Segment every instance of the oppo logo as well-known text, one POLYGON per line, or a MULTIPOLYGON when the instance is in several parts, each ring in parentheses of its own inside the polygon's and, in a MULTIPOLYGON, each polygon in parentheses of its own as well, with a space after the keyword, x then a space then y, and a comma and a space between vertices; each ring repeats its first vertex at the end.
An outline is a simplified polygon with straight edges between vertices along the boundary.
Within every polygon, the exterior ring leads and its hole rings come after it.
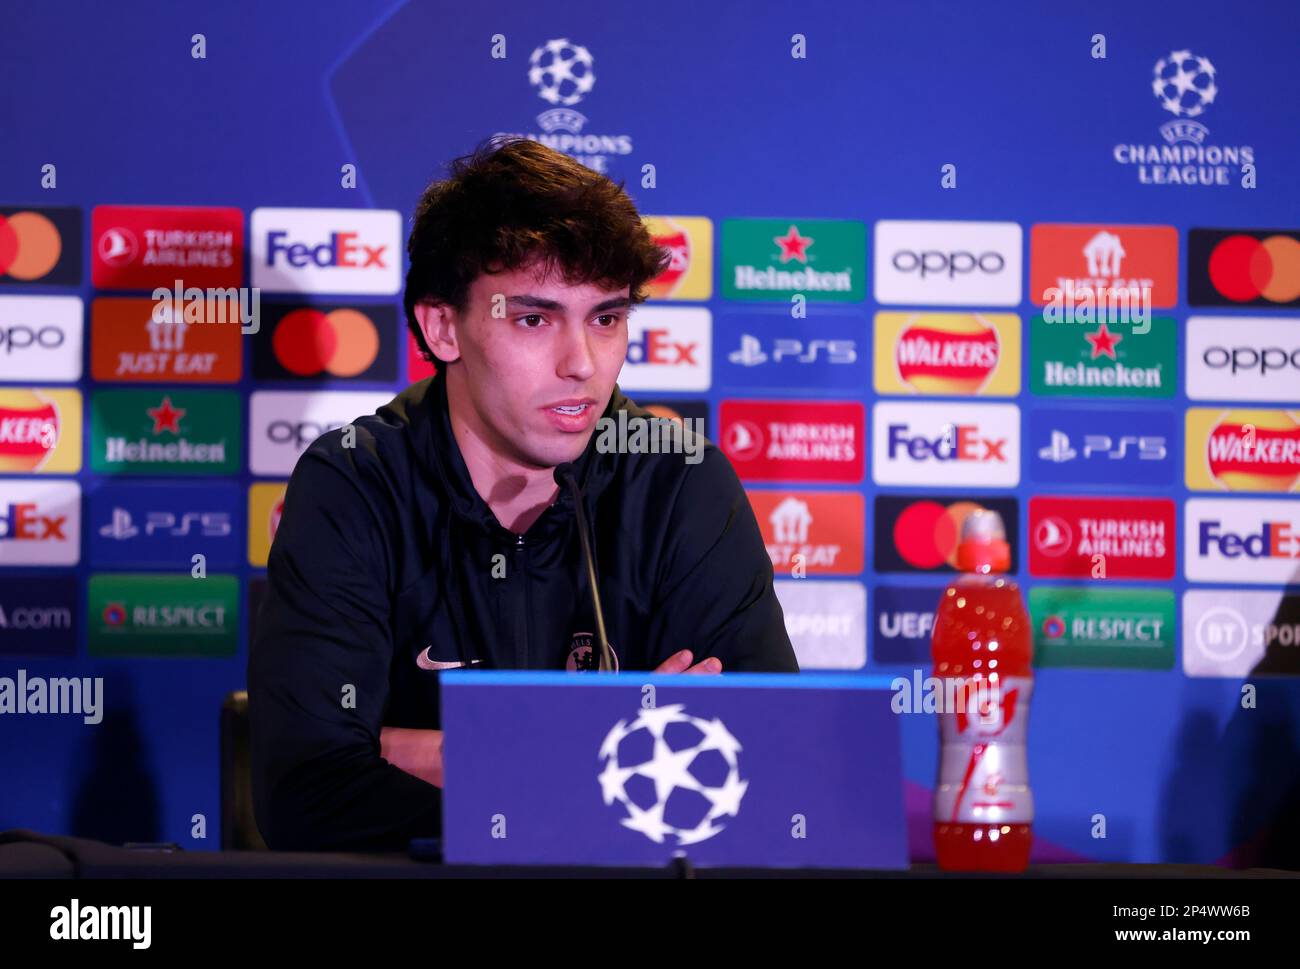
POLYGON ((934 250, 913 251, 904 249, 893 253, 892 264, 895 269, 904 273, 918 272, 920 278, 937 275, 946 276, 951 279, 978 271, 990 275, 1000 273, 1005 267, 1005 259, 999 252, 987 251, 977 255, 965 250, 945 252, 934 250))
POLYGON ((1226 369, 1233 374, 1241 372, 1257 372, 1262 375, 1266 375, 1271 371, 1280 371, 1289 367, 1300 371, 1300 345, 1289 352, 1277 346, 1259 348, 1238 346, 1230 349, 1222 346, 1211 346, 1202 353, 1202 359, 1206 366, 1212 369, 1226 369))
POLYGON ((296 449, 301 450, 324 433, 343 426, 344 422, 328 423, 300 420, 296 422, 285 420, 277 420, 269 423, 266 434, 267 439, 276 444, 293 444, 296 449))
POLYGON ((62 329, 48 325, 34 328, 25 324, 0 328, 0 343, 5 354, 35 346, 45 349, 55 349, 63 345, 66 337, 62 329))

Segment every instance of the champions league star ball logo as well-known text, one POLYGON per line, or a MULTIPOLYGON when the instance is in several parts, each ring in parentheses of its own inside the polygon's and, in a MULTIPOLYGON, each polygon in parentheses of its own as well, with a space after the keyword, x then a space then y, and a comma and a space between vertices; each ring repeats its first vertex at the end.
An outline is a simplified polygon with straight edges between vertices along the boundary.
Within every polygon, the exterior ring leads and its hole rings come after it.
POLYGON ((530 60, 529 81, 537 90, 539 96, 554 105, 567 106, 577 104, 594 87, 593 58, 588 49, 562 38, 550 40, 533 51, 530 60))
POLYGON ((742 746, 719 719, 706 720, 685 714, 683 704, 641 710, 630 724, 621 719, 604 738, 599 755, 605 767, 598 778, 606 806, 619 802, 627 812, 620 823, 661 845, 671 836, 677 846, 693 845, 713 837, 724 830, 718 819, 736 816, 749 782, 740 780, 737 755, 742 746))
POLYGON ((1193 55, 1188 49, 1173 52, 1157 61, 1154 68, 1153 91, 1164 109, 1181 118, 1194 118, 1203 113, 1206 107, 1214 102, 1217 92, 1215 68, 1208 58, 1193 55))

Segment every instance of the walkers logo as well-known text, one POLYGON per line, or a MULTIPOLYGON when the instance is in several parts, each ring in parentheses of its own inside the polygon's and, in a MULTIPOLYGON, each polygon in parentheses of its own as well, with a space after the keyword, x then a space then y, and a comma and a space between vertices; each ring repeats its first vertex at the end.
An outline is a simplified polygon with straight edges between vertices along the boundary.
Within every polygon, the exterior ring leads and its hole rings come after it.
POLYGON ((873 663, 879 665, 905 665, 915 667, 928 665, 931 660, 931 650, 935 611, 944 591, 941 587, 876 586, 873 603, 871 656, 873 663))
POLYGON ((720 444, 742 480, 759 481, 860 482, 864 474, 865 418, 863 404, 855 402, 741 401, 723 400, 720 413, 720 444))
POLYGON ((1186 482, 1189 490, 1292 492, 1300 486, 1300 413, 1278 410, 1225 410, 1210 408, 1190 408, 1186 415, 1186 482))
POLYGON ((81 378, 84 308, 81 298, 73 296, 0 296, 0 381, 75 381, 81 378))
POLYGON ((249 444, 251 473, 258 476, 288 477, 301 455, 314 440, 325 432, 351 424, 358 417, 371 415, 392 399, 391 391, 347 391, 286 392, 258 391, 250 395, 249 444))
POLYGON ((865 513, 862 495, 856 492, 762 491, 749 490, 748 495, 776 573, 802 578, 805 574, 856 575, 862 572, 864 564, 865 513))
POLYGON ((82 400, 80 392, 73 390, 42 388, 0 388, 0 473, 72 474, 80 470, 82 463, 82 400))
POLYGON ((830 389, 859 390, 866 381, 867 349, 862 339, 863 323, 860 317, 819 315, 814 328, 803 321, 791 320, 788 314, 755 313, 725 314, 717 321, 715 331, 719 345, 726 351, 718 356, 718 381, 719 386, 754 386, 769 389, 812 390, 830 389))
POLYGON ((1016 499, 1003 497, 903 496, 882 495, 875 498, 874 522, 875 571, 880 572, 957 572, 956 555, 962 524, 970 513, 982 509, 997 512, 1002 519, 1011 554, 1010 574, 1017 571, 1019 520, 1016 499))
POLYGON ((909 313, 888 311, 875 313, 875 390, 881 394, 966 395, 1015 396, 1020 391, 1021 327, 1019 316, 1007 313, 909 313))
POLYGON ((1029 608, 1034 634, 1034 664, 1040 667, 1099 667, 1104 668, 1173 669, 1175 660, 1174 594, 1163 590, 1098 588, 1082 586, 1036 586, 1029 591, 1029 608))
POLYGON ((955 486, 1015 487, 1020 481, 1020 410, 1015 404, 975 404, 880 402, 875 405, 873 416, 873 479, 879 485, 928 485, 938 483, 955 486))
POLYGON ((259 380, 279 380, 343 378, 372 381, 391 382, 397 378, 396 309, 388 304, 350 307, 267 305, 265 312, 269 325, 263 325, 253 339, 253 377, 259 380))
POLYGON ((47 286, 77 286, 81 284, 82 212, 76 208, 27 208, 0 206, 0 284, 20 284, 29 283, 47 286))
POLYGON ((806 581, 777 579, 773 585, 783 611, 786 627, 800 669, 859 670, 866 665, 866 589, 860 582, 837 580, 806 581))
POLYGON ((643 307, 629 317, 626 362, 619 375, 619 387, 625 391, 647 390, 701 391, 709 389, 711 376, 711 313, 703 308, 643 307))
POLYGON ((16 479, 0 479, 0 566, 30 565, 49 566, 76 565, 80 559, 80 528, 81 486, 73 481, 35 481, 16 479))
POLYGON ((96 206, 92 213, 92 281, 97 289, 153 290, 159 287, 171 290, 179 278, 188 287, 209 288, 240 287, 243 278, 244 218, 240 208, 135 206, 96 206))
POLYGON ((896 221, 884 220, 875 223, 874 245, 874 289, 876 301, 883 304, 910 304, 996 306, 1015 306, 1021 302, 1023 233, 1019 223, 1001 222, 896 221))
POLYGON ((252 285, 266 292, 319 294, 323 293, 389 295, 399 292, 402 282, 401 214, 391 210, 281 208, 254 208, 251 218, 252 248, 252 285))
POLYGON ((1191 229, 1188 242, 1188 304, 1195 306, 1249 306, 1271 308, 1300 307, 1300 231, 1288 229, 1266 230, 1191 229))
POLYGON ((655 244, 668 250, 672 260, 665 271, 647 283, 648 298, 656 300, 709 300, 712 294, 713 223, 708 218, 675 216, 647 216, 643 218, 655 244))
POLYGON ((1039 306, 1052 301, 1054 292, 1071 306, 1090 300, 1097 309, 1112 306, 1135 306, 1174 307, 1178 297, 1178 232, 1173 226, 1147 226, 1036 224, 1031 228, 1031 266, 1030 301, 1039 306))
POLYGON ((248 561, 253 567, 265 568, 268 562, 270 549, 280 522, 288 482, 268 483, 253 483, 248 490, 248 561))
POLYGON ((77 653, 78 631, 78 580, 72 576, 53 575, 36 578, 6 578, 0 581, 0 656, 74 657, 77 653))
POLYGON ((91 303, 91 369, 94 380, 112 382, 155 382, 230 383, 240 380, 243 345, 240 326, 193 324, 171 319, 161 323, 152 321, 155 301, 145 298, 98 298, 91 303))
POLYGON ((172 389, 99 391, 92 396, 91 469, 100 474, 160 474, 193 475, 234 474, 240 469, 240 395, 234 391, 192 391, 172 389))
POLYGON ((169 567, 186 572, 193 567, 192 555, 203 554, 208 568, 234 568, 240 556, 240 531, 236 528, 239 492, 235 483, 219 481, 198 483, 172 482, 164 484, 104 482, 89 494, 88 545, 90 561, 95 566, 169 567))
POLYGON ((1185 575, 1189 581, 1273 584, 1300 584, 1300 502, 1286 499, 1207 499, 1187 500, 1184 515, 1185 541, 1185 575))
POLYGON ((851 220, 828 220, 728 219, 723 222, 723 294, 724 298, 778 301, 789 304, 791 296, 797 293, 812 301, 861 302, 865 297, 863 277, 865 272, 865 228, 862 222, 851 220))
POLYGON ((1083 324, 1067 322, 1049 323, 1040 315, 1031 320, 1031 389, 1034 394, 1052 396, 1143 397, 1172 397, 1175 391, 1176 327, 1173 318, 1151 317, 1147 332, 1139 333, 1120 324, 1109 323, 1083 324))
POLYGON ((1183 671, 1187 676, 1239 678, 1262 674, 1300 674, 1300 596, 1276 591, 1256 591, 1232 589, 1193 589, 1183 594, 1183 671))
POLYGON ((1230 146, 1207 144, 1210 130, 1199 120, 1215 102, 1219 93, 1219 79, 1213 63, 1206 57, 1185 49, 1173 51, 1155 61, 1150 86, 1156 103, 1174 118, 1159 126, 1159 134, 1164 143, 1123 143, 1114 145, 1113 156, 1118 165, 1136 166, 1137 181, 1142 184, 1205 186, 1237 186, 1242 177, 1250 177, 1249 187, 1253 187, 1254 150, 1250 145, 1230 146), (1252 165, 1251 175, 1245 176, 1242 169, 1247 165, 1252 165))
POLYGON ((1029 410, 1029 475, 1032 480, 1045 483, 1089 485, 1129 485, 1172 486, 1177 478, 1177 420, 1174 412, 1147 408, 1097 409, 1036 407, 1029 410))
MULTIPOLYGON (((536 116, 537 132, 496 132, 493 138, 524 137, 570 155, 588 168, 606 175, 611 174, 611 160, 632 155, 634 142, 630 134, 599 134, 584 130, 590 119, 572 106, 579 103, 593 90, 596 78, 594 71, 595 58, 589 49, 566 38, 550 39, 532 51, 526 76, 527 83, 541 100, 553 106, 536 116)), ((622 60, 609 61, 605 73, 627 70, 622 60)))
POLYGON ((1167 499, 1078 497, 1032 497, 1029 502, 1029 569, 1032 576, 1067 578, 1118 579, 1171 579, 1175 570, 1175 503, 1167 499))
POLYGON ((235 576, 210 574, 198 582, 189 575, 159 574, 94 574, 88 580, 88 651, 91 656, 233 657, 238 650, 238 581, 235 576))
POLYGON ((1260 401, 1300 401, 1300 322, 1292 318, 1231 317, 1190 317, 1187 322, 1187 395, 1193 399, 1260 401))

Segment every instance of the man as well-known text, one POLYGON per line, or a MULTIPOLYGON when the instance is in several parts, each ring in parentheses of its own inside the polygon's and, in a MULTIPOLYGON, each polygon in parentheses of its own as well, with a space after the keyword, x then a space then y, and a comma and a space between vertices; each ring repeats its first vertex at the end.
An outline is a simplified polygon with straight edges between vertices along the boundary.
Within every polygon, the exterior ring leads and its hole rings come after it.
POLYGON ((558 485, 555 469, 568 464, 583 496, 609 643, 618 669, 662 672, 797 671, 764 544, 744 492, 724 455, 701 437, 676 430, 677 453, 631 453, 597 432, 600 417, 670 428, 620 394, 615 382, 627 352, 627 317, 666 262, 621 186, 535 141, 489 143, 453 164, 450 178, 426 190, 412 223, 405 297, 408 326, 438 375, 409 387, 377 412, 320 437, 304 452, 291 477, 268 565, 268 586, 249 660, 253 799, 259 828, 272 849, 402 849, 411 837, 437 835, 440 825, 441 749, 437 671, 456 667, 577 669, 593 667, 594 612, 571 491, 558 485))

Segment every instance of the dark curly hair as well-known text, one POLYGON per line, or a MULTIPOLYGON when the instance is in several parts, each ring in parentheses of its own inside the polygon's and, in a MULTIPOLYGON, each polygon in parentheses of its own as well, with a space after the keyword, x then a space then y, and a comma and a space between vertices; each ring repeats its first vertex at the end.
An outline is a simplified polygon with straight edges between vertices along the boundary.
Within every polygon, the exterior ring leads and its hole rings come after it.
POLYGON ((418 302, 443 302, 464 313, 470 285, 481 273, 517 270, 538 260, 550 272, 558 271, 567 285, 595 284, 610 290, 629 286, 633 305, 646 300, 645 284, 666 270, 671 253, 656 245, 621 182, 617 184, 565 154, 531 140, 511 136, 507 140, 489 139, 448 165, 450 178, 434 182, 425 190, 416 209, 407 246, 409 266, 405 282, 404 304, 407 323, 425 360, 438 364, 425 340, 413 311, 418 302))

